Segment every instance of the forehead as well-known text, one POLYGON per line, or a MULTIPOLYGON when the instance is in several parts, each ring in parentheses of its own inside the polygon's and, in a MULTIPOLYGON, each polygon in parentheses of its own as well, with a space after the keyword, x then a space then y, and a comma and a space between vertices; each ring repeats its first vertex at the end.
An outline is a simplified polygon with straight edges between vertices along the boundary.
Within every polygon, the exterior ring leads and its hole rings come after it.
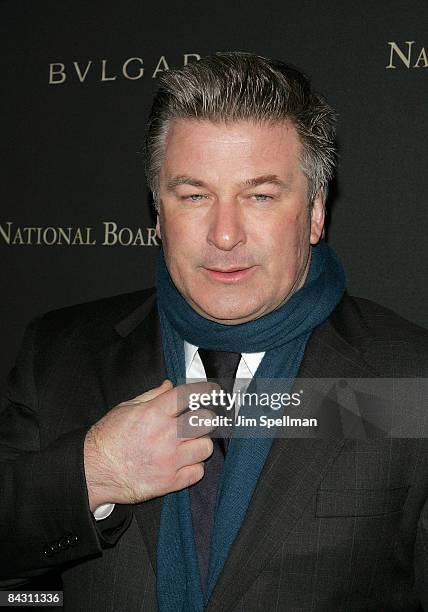
POLYGON ((253 175, 255 171, 267 174, 287 175, 299 166, 302 145, 296 129, 290 122, 272 123, 257 123, 249 121, 225 122, 214 122, 206 120, 181 119, 173 122, 170 126, 166 137, 164 155, 160 178, 168 179, 175 175, 193 174, 197 171, 214 177, 232 173, 241 176, 245 173, 253 175))

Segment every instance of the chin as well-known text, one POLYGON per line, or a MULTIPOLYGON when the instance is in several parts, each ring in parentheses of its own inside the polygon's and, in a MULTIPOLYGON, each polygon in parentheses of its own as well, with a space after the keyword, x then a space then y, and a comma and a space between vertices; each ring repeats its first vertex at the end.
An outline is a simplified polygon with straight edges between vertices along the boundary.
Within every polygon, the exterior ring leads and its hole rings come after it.
POLYGON ((208 304, 200 303, 198 304, 194 303, 193 306, 197 312, 206 318, 228 325, 236 325, 251 320, 260 316, 259 311, 255 305, 250 304, 247 302, 245 308, 237 306, 227 306, 223 304, 220 306, 220 299, 214 307, 212 302, 208 304))

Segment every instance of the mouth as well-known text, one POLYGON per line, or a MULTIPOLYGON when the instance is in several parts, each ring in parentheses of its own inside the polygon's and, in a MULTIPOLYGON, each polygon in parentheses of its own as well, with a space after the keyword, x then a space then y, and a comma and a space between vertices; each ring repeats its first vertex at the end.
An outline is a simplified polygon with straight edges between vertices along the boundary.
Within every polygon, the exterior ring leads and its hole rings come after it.
POLYGON ((211 280, 228 284, 236 283, 248 279, 250 275, 254 272, 257 266, 252 266, 248 267, 240 268, 236 267, 228 269, 213 268, 203 267, 204 271, 211 280))

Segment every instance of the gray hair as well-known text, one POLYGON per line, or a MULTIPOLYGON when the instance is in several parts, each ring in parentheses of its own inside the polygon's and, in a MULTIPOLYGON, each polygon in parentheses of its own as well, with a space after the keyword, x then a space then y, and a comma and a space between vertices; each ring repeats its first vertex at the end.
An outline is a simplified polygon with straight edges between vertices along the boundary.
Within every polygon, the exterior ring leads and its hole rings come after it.
POLYGON ((155 206, 159 209, 159 177, 168 129, 173 121, 179 119, 208 120, 215 122, 230 122, 243 120, 272 123, 288 121, 295 127, 302 144, 301 167, 308 181, 308 198, 311 203, 321 188, 326 198, 327 186, 333 175, 336 162, 335 132, 336 114, 323 98, 311 90, 309 80, 292 65, 251 54, 239 52, 229 52, 205 57, 182 68, 165 72, 160 79, 160 86, 155 96, 148 122, 145 144, 145 166, 148 184, 153 194, 155 206))

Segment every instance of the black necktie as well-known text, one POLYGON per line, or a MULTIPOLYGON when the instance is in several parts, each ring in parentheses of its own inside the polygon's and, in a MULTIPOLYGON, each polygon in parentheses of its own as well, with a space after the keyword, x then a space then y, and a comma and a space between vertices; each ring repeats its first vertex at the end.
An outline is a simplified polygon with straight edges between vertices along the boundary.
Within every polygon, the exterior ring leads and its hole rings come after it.
MULTIPOLYGON (((205 471, 203 479, 190 488, 190 496, 194 534, 198 558, 199 568, 203 592, 206 592, 208 571, 210 542, 219 480, 222 471, 227 444, 226 440, 222 438, 213 438, 214 446, 213 454, 205 463, 205 471)), ((233 390, 234 380, 241 356, 239 353, 206 350, 200 348, 198 351, 205 369, 206 376, 209 381, 218 383, 222 389, 229 393, 233 390)), ((234 408, 227 414, 234 419, 234 408)), ((222 416, 221 410, 216 413, 222 416)))
MULTIPOLYGON (((241 357, 241 353, 218 351, 213 351, 199 348, 198 351, 205 369, 206 376, 208 381, 217 383, 227 393, 232 393, 236 374, 241 357)), ((213 438, 215 444, 218 443, 225 456, 232 427, 226 430, 226 435, 218 435, 213 438)), ((209 407, 220 416, 227 417, 233 421, 235 418, 235 407, 233 403, 233 407, 230 411, 224 406, 209 407)))
POLYGON ((203 363, 207 379, 218 383, 221 387, 230 392, 233 388, 235 377, 241 356, 240 353, 220 351, 213 351, 200 348, 199 347, 198 352, 203 363))

